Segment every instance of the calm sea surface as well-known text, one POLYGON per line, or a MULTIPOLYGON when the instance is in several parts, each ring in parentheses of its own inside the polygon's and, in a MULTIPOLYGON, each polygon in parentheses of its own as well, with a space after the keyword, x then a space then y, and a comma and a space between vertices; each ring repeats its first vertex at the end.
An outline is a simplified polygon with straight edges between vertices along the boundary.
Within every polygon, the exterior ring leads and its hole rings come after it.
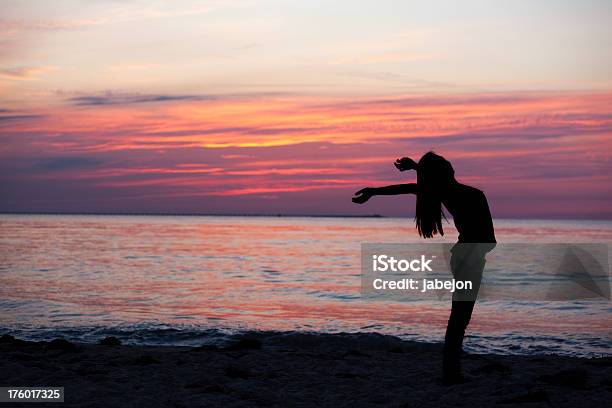
MULTIPOLYGON (((287 217, 11 215, 0 215, 0 332, 34 339, 65 338, 88 341, 115 334, 129 343, 192 345, 220 342, 229 334, 247 330, 269 330, 323 332, 375 332, 393 334, 406 339, 441 342, 449 312, 448 301, 367 301, 360 296, 360 246, 362 242, 419 243, 412 220, 395 218, 327 218, 287 217)), ((524 354, 545 353, 594 356, 612 354, 612 304, 608 301, 491 301, 477 304, 466 345, 468 351, 524 354)), ((499 242, 591 242, 612 244, 612 221, 534 221, 496 220, 496 231, 499 242)), ((453 242, 457 235, 450 225, 442 241, 453 242)))

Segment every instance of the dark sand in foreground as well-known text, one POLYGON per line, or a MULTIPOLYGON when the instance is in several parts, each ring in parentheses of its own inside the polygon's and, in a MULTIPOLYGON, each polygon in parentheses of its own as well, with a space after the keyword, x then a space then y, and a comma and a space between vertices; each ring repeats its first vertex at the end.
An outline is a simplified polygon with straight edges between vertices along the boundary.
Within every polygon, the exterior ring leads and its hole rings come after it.
MULTIPOLYGON (((553 356, 522 356, 468 355, 464 356, 464 370, 471 380, 465 384, 444 386, 439 382, 441 359, 439 345, 413 343, 382 335, 319 335, 268 333, 237 338, 235 344, 222 348, 153 347, 116 345, 73 344, 64 341, 44 342, 25 342, 5 336, 0 339, 0 386, 65 386, 65 403, 50 406, 106 407, 230 407, 257 406, 302 407, 319 406, 334 407, 351 406, 435 407, 440 406, 608 407, 612 396, 612 358, 585 359, 553 356)), ((32 403, 10 405, 5 403, 0 406, 40 406, 32 403)))

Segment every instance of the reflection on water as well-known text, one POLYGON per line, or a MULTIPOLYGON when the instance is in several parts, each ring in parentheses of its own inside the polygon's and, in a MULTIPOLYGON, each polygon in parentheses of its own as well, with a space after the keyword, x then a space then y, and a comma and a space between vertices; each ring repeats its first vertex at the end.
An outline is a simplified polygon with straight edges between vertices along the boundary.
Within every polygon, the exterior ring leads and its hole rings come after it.
MULTIPOLYGON (((264 217, 78 216, 23 215, 0 215, 0 326, 6 329, 71 330, 134 327, 140 330, 149 327, 236 330, 374 331, 402 335, 415 339, 441 341, 450 306, 444 302, 399 302, 363 301, 360 295, 360 243, 365 242, 419 242, 410 219, 264 217)), ((500 348, 558 347, 560 338, 569 352, 606 352, 610 345, 611 303, 599 302, 507 302, 479 303, 470 327, 475 336, 471 344, 476 349, 495 351, 500 348), (525 338, 534 340, 525 346, 525 338)), ((501 242, 612 242, 612 222, 514 221, 496 221, 496 234, 501 242)), ((453 241, 455 237, 450 230, 444 241, 453 241)))

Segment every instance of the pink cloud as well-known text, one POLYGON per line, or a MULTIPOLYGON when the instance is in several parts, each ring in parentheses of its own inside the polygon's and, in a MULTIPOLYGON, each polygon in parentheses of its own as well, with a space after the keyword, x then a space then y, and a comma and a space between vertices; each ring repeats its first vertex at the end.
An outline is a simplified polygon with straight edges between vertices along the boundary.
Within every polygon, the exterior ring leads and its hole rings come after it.
POLYGON ((101 197, 88 208, 104 207, 119 211, 141 205, 141 212, 162 204, 166 208, 192 212, 262 212, 258 198, 267 198, 266 212, 364 213, 409 214, 406 200, 389 201, 383 198, 365 208, 350 204, 350 194, 362 186, 413 181, 414 175, 397 173, 390 163, 403 154, 417 157, 432 148, 452 160, 459 178, 486 190, 499 216, 612 217, 609 207, 611 177, 609 153, 612 142, 612 93, 551 92, 450 95, 423 95, 376 98, 352 98, 276 95, 199 97, 147 95, 91 105, 62 105, 34 111, 0 112, 0 187, 7 198, 3 210, 23 208, 25 201, 66 209, 84 203, 83 197, 101 197), (512 197, 529 197, 529 203, 518 201, 512 197), (57 158, 54 168, 44 164, 57 158))

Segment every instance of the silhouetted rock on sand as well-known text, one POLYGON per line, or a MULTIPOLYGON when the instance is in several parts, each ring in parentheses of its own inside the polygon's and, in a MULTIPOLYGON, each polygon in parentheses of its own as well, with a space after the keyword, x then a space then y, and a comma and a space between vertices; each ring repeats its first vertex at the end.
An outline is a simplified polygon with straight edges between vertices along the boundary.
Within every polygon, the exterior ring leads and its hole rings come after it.
POLYGON ((0 336, 0 384, 15 386, 65 386, 65 406, 109 407, 114 406, 181 407, 201 406, 246 407, 256 406, 299 407, 377 406, 414 407, 462 406, 597 407, 607 407, 612 396, 612 358, 586 359, 551 356, 466 355, 464 368, 470 382, 445 387, 439 382, 441 361, 440 345, 405 342, 393 337, 374 334, 349 334, 327 335, 291 333, 251 333, 237 338, 224 347, 210 346, 196 348, 176 347, 107 346, 92 344, 74 344, 64 340, 49 342, 27 342, 7 336, 0 336))
POLYGON ((229 351, 244 350, 258 350, 262 348, 262 343, 259 339, 247 337, 244 337, 239 339, 236 343, 229 345, 223 349, 229 351))
POLYGON ((6 344, 14 346, 14 347, 19 346, 24 346, 28 344, 29 343, 25 341, 20 339, 15 339, 13 336, 5 334, 0 337, 0 344, 6 344))
POLYGON ((79 350, 78 346, 64 339, 54 339, 45 346, 49 350, 57 350, 67 352, 75 352, 79 350))
POLYGON ((100 346, 101 345, 118 346, 122 344, 120 340, 116 337, 112 336, 109 336, 99 341, 100 346))

